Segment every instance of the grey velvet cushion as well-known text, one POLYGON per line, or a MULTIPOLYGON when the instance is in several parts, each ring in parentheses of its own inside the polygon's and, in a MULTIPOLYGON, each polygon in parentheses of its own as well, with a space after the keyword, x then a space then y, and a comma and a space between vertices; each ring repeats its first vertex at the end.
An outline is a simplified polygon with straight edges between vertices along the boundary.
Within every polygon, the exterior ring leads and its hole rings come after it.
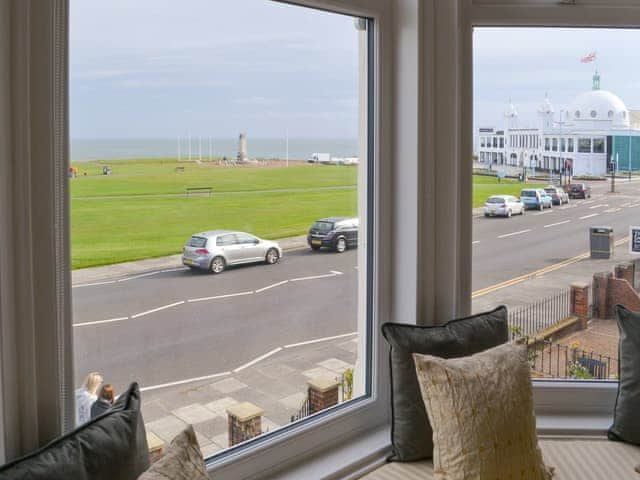
POLYGON ((422 399, 412 356, 413 353, 426 354, 446 358, 462 357, 471 355, 506 342, 509 338, 506 307, 502 306, 492 311, 450 321, 444 325, 428 327, 393 323, 385 323, 382 327, 383 335, 390 345, 390 356, 392 419, 391 439, 393 451, 390 461, 415 461, 432 457, 433 453, 432 431, 422 399))
POLYGON ((147 471, 140 476, 138 480, 209 480, 206 470, 203 457, 193 428, 190 424, 186 429, 175 437, 172 441, 165 455, 151 466, 147 471))
POLYGON ((140 393, 137 383, 133 383, 126 392, 121 395, 112 409, 34 452, 0 468, 0 480, 134 480, 149 467, 148 449, 143 420, 140 411, 140 393))
POLYGON ((616 306, 617 321, 620 335, 619 342, 619 379, 618 390, 614 413, 614 421, 608 432, 610 440, 617 440, 640 445, 640 312, 633 312, 621 305, 616 306))

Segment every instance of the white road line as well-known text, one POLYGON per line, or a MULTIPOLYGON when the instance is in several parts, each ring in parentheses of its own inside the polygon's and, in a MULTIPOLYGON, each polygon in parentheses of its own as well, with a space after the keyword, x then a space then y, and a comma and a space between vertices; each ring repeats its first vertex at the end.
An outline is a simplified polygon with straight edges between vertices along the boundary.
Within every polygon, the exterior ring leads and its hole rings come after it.
POLYGON ((176 268, 166 269, 160 270, 160 273, 165 273, 169 272, 180 271, 189 270, 189 267, 180 267, 176 268))
POLYGON ((110 284, 116 283, 115 279, 111 281, 107 281, 91 283, 82 284, 72 285, 72 288, 76 288, 92 286, 96 286, 110 284))
POLYGON ((526 229, 528 230, 524 230, 511 233, 503 235, 498 236, 497 238, 504 238, 512 236, 521 234, 526 233, 531 231, 531 229, 526 229))
POLYGON ((118 317, 120 318, 115 318, 111 319, 95 321, 85 322, 81 323, 73 324, 73 327, 77 327, 95 325, 109 323, 124 321, 129 319, 129 317, 118 317))
POLYGON ((186 301, 189 303, 212 300, 227 298, 241 296, 254 294, 256 292, 252 291, 248 291, 244 292, 242 292, 231 294, 221 295, 215 296, 190 299, 186 301))
POLYGON ((584 205, 587 205, 593 203, 595 203, 595 200, 590 200, 586 201, 584 201, 580 204, 584 205))
POLYGON ((579 219, 581 220, 590 218, 600 215, 599 213, 596 213, 592 214, 580 217, 579 219))
POLYGON ((632 202, 627 202, 620 205, 620 206, 624 208, 628 207, 632 205, 632 202))
POLYGON ((331 274, 318 275, 316 276, 302 277, 291 279, 289 280, 292 282, 302 281, 316 279, 327 278, 337 276, 337 274, 333 273, 329 273, 331 274))
POLYGON ((336 339, 343 338, 359 334, 357 332, 353 332, 351 333, 343 334, 334 336, 321 338, 292 344, 286 345, 283 347, 286 349, 301 346, 328 341, 336 339))
POLYGON ((599 208, 606 207, 610 206, 607 204, 597 204, 599 205, 595 205, 588 208, 593 209, 599 208))
POLYGON ((330 272, 336 275, 342 275, 343 273, 344 272, 336 271, 333 270, 331 271, 330 272))
POLYGON ((550 213, 554 212, 552 211, 554 210, 550 209, 548 210, 547 210, 535 213, 534 215, 542 215, 550 213))
POLYGON ((277 348, 241 366, 233 370, 234 374, 241 371, 277 353, 282 350, 282 347, 277 347, 277 348))
POLYGON ((232 373, 229 371, 223 372, 200 377, 196 377, 188 379, 156 385, 139 388, 141 392, 150 391, 168 387, 175 386, 198 381, 210 380, 211 379, 223 376, 229 375, 232 373))
POLYGON ((269 289, 288 283, 288 280, 286 280, 279 282, 256 290, 255 289, 255 293, 260 293, 269 289))
POLYGON ((479 241, 474 241, 473 240, 472 245, 474 244, 477 244, 481 242, 479 241))
POLYGON ((614 213, 622 210, 622 208, 608 208, 610 209, 603 210, 602 214, 603 213, 614 213))
POLYGON ((637 204, 632 204, 627 207, 630 208, 631 208, 640 206, 640 203, 635 203, 637 204))
POLYGON ((180 301, 167 305, 163 306, 150 310, 136 314, 131 316, 131 319, 133 319, 163 310, 171 308, 185 303, 185 301, 180 301))
POLYGON ((564 224, 571 222, 571 220, 567 220, 563 221, 546 225, 542 228, 548 228, 564 224))

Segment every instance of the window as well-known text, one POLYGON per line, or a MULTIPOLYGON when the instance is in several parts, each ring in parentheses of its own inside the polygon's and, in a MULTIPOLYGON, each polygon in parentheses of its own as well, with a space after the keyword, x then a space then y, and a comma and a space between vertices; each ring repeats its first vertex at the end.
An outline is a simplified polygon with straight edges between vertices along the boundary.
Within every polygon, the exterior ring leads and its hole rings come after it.
POLYGON ((500 148, 504 148, 504 137, 500 137, 499 142, 499 146, 500 148))
POLYGON ((497 137, 493 137, 492 143, 493 147, 493 148, 497 148, 498 146, 498 141, 497 137))
POLYGON ((480 138, 481 142, 481 147, 485 147, 485 137, 482 137, 480 138))
POLYGON ((566 151, 566 142, 565 138, 561 138, 560 145, 561 151, 564 152, 566 151))
POLYGON ((604 138, 594 138, 593 141, 593 153, 605 153, 605 142, 604 138))
POLYGON ((580 111, 578 110, 576 110, 574 116, 575 114, 575 118, 577 119, 580 119, 580 111))
POLYGON ((550 140, 549 138, 545 138, 545 151, 549 151, 550 149, 550 140))
POLYGON ((614 113, 612 110, 609 110, 608 113, 608 117, 609 119, 613 119, 614 113))
POLYGON ((76 388, 88 372, 98 372, 121 393, 133 378, 140 383, 145 400, 142 408, 147 431, 168 443, 180 425, 194 424, 205 457, 224 455, 228 447, 247 448, 247 441, 267 442, 274 431, 293 431, 312 417, 372 399, 371 356, 371 294, 373 168, 373 22, 366 19, 267 0, 195 2, 176 16, 175 5, 145 1, 125 5, 72 0, 70 27, 70 105, 72 173, 69 177, 73 268, 89 272, 95 280, 78 282, 73 290, 76 388), (256 412, 258 428, 247 429, 233 412, 240 403, 256 412), (311 390, 329 388, 336 394, 321 404, 310 398, 311 390), (101 272, 119 270, 124 262, 126 273, 100 278, 101 272), (144 267, 148 258, 153 258, 157 268, 144 267), (108 25, 119 24, 117 38, 108 25))
POLYGON ((573 138, 569 138, 568 141, 568 146, 567 151, 570 152, 574 152, 574 140, 573 138))
POLYGON ((558 140, 557 138, 553 138, 552 141, 552 151, 557 151, 558 149, 558 140))
POLYGON ((591 139, 589 138, 579 138, 578 141, 578 152, 581 153, 591 153, 591 139))
POLYGON ((591 118, 595 119, 597 117, 597 113, 596 110, 591 110, 590 114, 591 118))

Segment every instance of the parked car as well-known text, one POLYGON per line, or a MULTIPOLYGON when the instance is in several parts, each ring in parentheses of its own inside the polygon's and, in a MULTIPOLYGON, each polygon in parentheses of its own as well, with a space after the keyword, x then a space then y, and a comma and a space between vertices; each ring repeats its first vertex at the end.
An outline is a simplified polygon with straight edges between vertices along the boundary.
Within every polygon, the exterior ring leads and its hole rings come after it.
POLYGON ((520 199, 523 203, 527 209, 537 209, 542 210, 545 208, 552 208, 552 199, 550 195, 543 189, 523 189, 520 195, 520 199))
POLYGON ((261 239, 248 233, 236 231, 222 230, 215 230, 193 234, 183 247, 182 263, 192 269, 199 269, 208 270, 216 274, 224 271, 228 266, 247 263, 262 262, 269 264, 275 264, 282 258, 283 254, 281 247, 275 242, 261 239))
POLYGON ((565 204, 569 202, 569 197, 568 193, 563 190, 562 189, 552 185, 551 185, 547 187, 546 186, 545 191, 551 196, 553 205, 560 205, 565 204))
POLYGON ((582 183, 571 183, 568 188, 568 193, 570 198, 580 198, 582 199, 591 198, 591 188, 588 184, 582 183))
POLYGON ((484 213, 485 217, 493 216, 495 215, 500 216, 511 217, 513 213, 523 215, 525 211, 525 206, 517 197, 509 195, 493 195, 486 200, 484 207, 484 213))
POLYGON ((333 217, 319 219, 311 226, 307 237, 307 241, 310 247, 314 250, 318 250, 323 247, 342 253, 348 248, 353 248, 357 247, 359 222, 359 218, 333 217))

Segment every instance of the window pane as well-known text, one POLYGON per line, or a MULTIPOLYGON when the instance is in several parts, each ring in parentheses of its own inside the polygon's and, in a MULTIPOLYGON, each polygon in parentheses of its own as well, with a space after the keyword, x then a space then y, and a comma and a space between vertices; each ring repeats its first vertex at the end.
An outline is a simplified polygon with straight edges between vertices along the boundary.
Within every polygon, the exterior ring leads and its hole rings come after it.
MULTIPOLYGON (((283 428, 334 406, 369 394, 366 292, 369 252, 363 248, 371 226, 368 217, 371 127, 368 120, 370 20, 265 0, 100 2, 96 0, 71 0, 70 27, 71 197, 75 373, 80 407, 91 405, 107 383, 120 393, 133 381, 141 383, 143 417, 152 440, 166 444, 188 424, 193 424, 206 457, 257 436, 283 428)), ((91 409, 83 408, 79 424, 91 416, 91 409)))
POLYGON ((525 134, 541 140, 526 143, 522 151, 508 147, 495 153, 525 159, 499 167, 502 178, 491 178, 489 170, 473 176, 472 310, 476 313, 507 304, 512 338, 528 339, 533 377, 614 380, 618 374, 618 332, 611 305, 639 301, 640 260, 629 251, 629 227, 637 225, 640 193, 633 179, 640 169, 640 125, 635 120, 635 111, 627 109, 637 101, 621 87, 629 76, 628 66, 640 59, 640 52, 629 58, 616 45, 640 40, 640 30, 548 28, 475 28, 474 33, 474 134, 479 135, 479 128, 502 128, 506 123, 505 136, 525 134), (602 45, 597 54, 608 61, 607 72, 597 70, 594 62, 584 61, 571 46, 595 44, 602 45), (517 195, 523 203, 508 209, 488 198, 498 195, 517 195), (611 170, 631 172, 626 179, 610 181, 611 170), (518 111, 517 121, 504 117, 504 112, 518 111), (498 65, 494 58, 512 58, 508 64, 498 65), (519 54, 511 57, 515 44, 519 54), (509 92, 510 100, 501 92, 509 92))

